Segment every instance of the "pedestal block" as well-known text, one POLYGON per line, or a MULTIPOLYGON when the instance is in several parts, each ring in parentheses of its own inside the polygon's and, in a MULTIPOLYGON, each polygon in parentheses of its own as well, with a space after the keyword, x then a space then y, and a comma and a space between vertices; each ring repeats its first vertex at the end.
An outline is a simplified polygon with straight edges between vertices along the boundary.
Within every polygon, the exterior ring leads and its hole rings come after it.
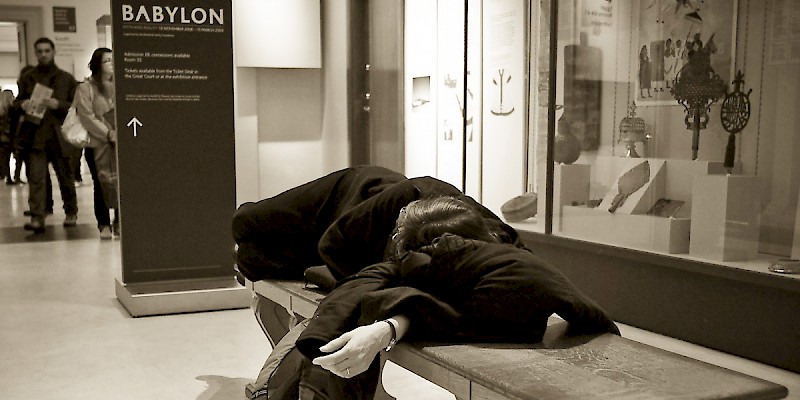
POLYGON ((554 207, 553 226, 555 230, 561 231, 561 221, 562 206, 569 206, 575 204, 584 204, 589 201, 591 166, 583 164, 557 164, 554 168, 554 188, 553 203, 554 207))
POLYGON ((718 261, 748 260, 756 257, 758 252, 760 216, 760 180, 754 176, 730 175, 695 176, 693 184, 690 241, 690 255, 718 261))
POLYGON ((595 208, 562 206, 561 233, 566 236, 613 245, 669 254, 680 254, 689 252, 689 237, 690 221, 686 218, 669 218, 650 215, 635 215, 620 213, 611 213, 599 207, 595 208))

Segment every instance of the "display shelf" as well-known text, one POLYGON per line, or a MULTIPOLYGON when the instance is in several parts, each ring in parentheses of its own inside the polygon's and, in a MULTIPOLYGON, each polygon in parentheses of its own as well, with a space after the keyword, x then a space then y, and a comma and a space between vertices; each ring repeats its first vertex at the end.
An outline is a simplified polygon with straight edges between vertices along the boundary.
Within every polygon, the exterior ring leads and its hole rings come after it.
POLYGON ((620 213, 609 213, 606 209, 575 206, 564 206, 561 210, 560 226, 558 228, 558 233, 585 240, 590 240, 613 245, 639 248, 645 250, 669 254, 684 253, 689 252, 689 238, 690 220, 686 218, 668 218, 649 215, 640 215, 620 213))

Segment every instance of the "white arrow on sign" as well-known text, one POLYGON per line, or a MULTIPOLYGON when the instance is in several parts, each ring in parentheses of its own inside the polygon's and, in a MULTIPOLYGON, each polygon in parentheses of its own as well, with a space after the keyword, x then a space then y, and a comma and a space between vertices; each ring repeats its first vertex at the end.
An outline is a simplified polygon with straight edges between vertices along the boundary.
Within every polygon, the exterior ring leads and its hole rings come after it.
POLYGON ((143 124, 134 116, 127 124, 126 126, 131 127, 129 126, 133 125, 133 134, 135 138, 137 135, 137 125, 139 126, 143 126, 143 124))

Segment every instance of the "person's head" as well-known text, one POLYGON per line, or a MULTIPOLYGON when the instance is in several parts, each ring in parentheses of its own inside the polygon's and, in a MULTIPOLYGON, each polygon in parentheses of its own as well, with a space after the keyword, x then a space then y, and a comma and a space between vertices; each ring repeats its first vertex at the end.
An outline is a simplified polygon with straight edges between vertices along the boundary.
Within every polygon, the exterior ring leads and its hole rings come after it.
POLYGON ((648 53, 647 46, 645 45, 643 45, 640 51, 640 57, 641 59, 645 59, 648 57, 648 53))
POLYGON ((449 196, 417 200, 410 203, 402 209, 396 223, 392 238, 397 250, 398 256, 431 244, 437 238, 446 233, 457 235, 467 239, 471 239, 492 242, 498 241, 481 214, 465 202, 449 196))
POLYGON ((109 76, 113 76, 113 63, 112 50, 108 48, 102 47, 96 49, 91 56, 88 66, 91 72, 92 77, 99 82, 103 75, 109 76))
POLYGON ((55 45, 53 41, 46 37, 43 37, 36 40, 34 44, 34 48, 37 59, 39 65, 48 65, 53 63, 55 52, 55 45))

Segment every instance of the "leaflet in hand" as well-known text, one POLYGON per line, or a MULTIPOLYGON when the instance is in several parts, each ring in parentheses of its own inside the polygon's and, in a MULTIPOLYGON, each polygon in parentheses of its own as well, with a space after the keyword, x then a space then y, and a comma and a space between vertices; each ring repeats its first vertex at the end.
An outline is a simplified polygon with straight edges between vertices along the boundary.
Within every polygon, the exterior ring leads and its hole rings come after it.
POLYGON ((44 115, 47 108, 43 101, 52 97, 53 89, 38 83, 36 83, 30 99, 30 102, 26 112, 27 119, 36 123, 40 123, 44 115))

